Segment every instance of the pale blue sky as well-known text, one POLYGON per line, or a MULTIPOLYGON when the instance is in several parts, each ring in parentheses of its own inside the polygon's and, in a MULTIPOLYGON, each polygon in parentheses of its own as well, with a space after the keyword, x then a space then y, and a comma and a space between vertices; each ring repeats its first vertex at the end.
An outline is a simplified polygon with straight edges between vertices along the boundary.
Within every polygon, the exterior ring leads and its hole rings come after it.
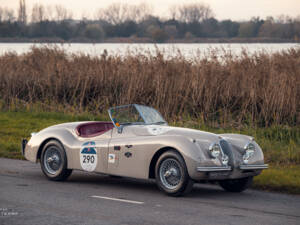
MULTIPOLYGON (((209 4, 215 13, 217 19, 223 19, 246 20, 254 16, 259 16, 264 19, 267 16, 277 16, 283 14, 293 17, 300 15, 300 0, 198 0, 200 1, 194 0, 129 0, 125 1, 115 0, 26 0, 29 10, 34 3, 41 3, 45 5, 51 5, 60 4, 73 11, 75 17, 80 18, 83 14, 93 16, 96 10, 96 9, 105 7, 113 2, 133 4, 144 2, 151 4, 154 10, 154 14, 161 16, 167 15, 169 7, 172 5, 177 4, 201 2, 209 4)), ((1 7, 7 7, 17 9, 19 0, 0 0, 1 7)))

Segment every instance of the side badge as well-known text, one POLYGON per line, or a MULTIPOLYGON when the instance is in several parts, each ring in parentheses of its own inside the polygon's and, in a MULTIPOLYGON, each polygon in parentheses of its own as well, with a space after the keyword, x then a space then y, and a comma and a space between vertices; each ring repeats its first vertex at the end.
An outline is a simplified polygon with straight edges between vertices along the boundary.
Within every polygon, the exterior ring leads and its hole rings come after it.
POLYGON ((132 153, 128 152, 127 151, 124 155, 128 158, 132 156, 132 153))
POLYGON ((120 151, 121 149, 121 147, 119 146, 114 146, 114 150, 116 151, 120 151))
POLYGON ((108 163, 115 163, 115 154, 109 154, 108 159, 108 163))

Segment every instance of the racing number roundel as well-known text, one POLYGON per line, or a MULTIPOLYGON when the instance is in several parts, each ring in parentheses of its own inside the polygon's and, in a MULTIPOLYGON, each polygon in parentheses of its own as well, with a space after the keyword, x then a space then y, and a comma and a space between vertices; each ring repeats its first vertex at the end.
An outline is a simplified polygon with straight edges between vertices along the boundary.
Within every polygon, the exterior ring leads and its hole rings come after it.
POLYGON ((86 171, 90 171, 90 172, 95 170, 97 165, 97 150, 95 144, 95 142, 85 142, 82 146, 81 150, 80 151, 80 162, 82 169, 86 171))

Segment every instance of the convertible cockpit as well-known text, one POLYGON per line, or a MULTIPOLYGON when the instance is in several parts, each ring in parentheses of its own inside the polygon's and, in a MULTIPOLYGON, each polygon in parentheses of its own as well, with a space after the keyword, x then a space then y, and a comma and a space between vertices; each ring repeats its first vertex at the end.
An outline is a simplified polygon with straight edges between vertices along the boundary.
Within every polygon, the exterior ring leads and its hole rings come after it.
POLYGON ((86 123, 83 123, 76 127, 76 131, 77 135, 84 138, 88 138, 98 136, 108 131, 114 127, 113 123, 109 122, 90 122, 86 123))

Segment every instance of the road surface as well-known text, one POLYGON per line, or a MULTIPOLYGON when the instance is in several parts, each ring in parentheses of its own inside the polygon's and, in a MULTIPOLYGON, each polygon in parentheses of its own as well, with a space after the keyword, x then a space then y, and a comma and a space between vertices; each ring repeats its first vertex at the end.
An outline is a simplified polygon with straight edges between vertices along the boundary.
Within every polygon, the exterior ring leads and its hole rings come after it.
POLYGON ((272 224, 284 225, 293 224, 300 224, 300 196, 296 196, 251 190, 240 193, 227 193, 217 186, 200 184, 195 185, 192 193, 185 197, 175 198, 166 196, 158 190, 154 182, 125 178, 117 178, 96 174, 90 174, 83 172, 74 172, 67 182, 55 182, 47 180, 40 170, 40 165, 25 161, 6 159, 0 158, 0 225, 12 225, 16 224, 25 225, 53 225, 69 224, 78 225, 96 225, 100 224, 129 225, 165 225, 169 224, 173 225, 196 224, 208 225, 247 224, 255 225, 272 224))

